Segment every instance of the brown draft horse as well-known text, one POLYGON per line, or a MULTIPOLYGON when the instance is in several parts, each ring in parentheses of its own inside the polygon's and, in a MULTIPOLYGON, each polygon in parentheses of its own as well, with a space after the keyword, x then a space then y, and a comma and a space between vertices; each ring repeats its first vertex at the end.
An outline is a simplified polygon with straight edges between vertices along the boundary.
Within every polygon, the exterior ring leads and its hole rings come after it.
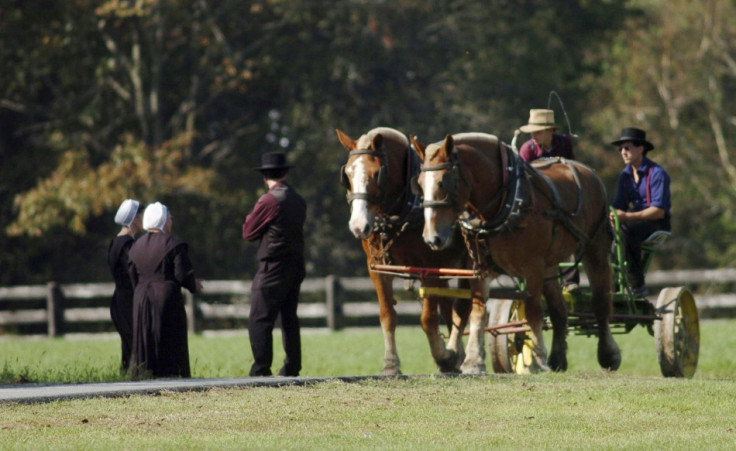
MULTIPOLYGON (((479 133, 448 135, 444 140, 424 147, 412 141, 424 164, 415 186, 423 191, 425 222, 423 237, 433 249, 440 250, 452 245, 457 227, 461 226, 471 257, 488 280, 502 273, 525 280, 527 292, 525 303, 526 315, 531 329, 532 359, 531 371, 566 370, 567 311, 558 282, 558 264, 574 253, 581 259, 590 282, 594 312, 598 326, 598 362, 604 368, 614 370, 620 366, 620 351, 610 331, 609 320, 612 308, 612 273, 608 256, 611 239, 607 231, 607 200, 604 186, 592 169, 580 163, 561 159, 544 160, 529 166, 495 136, 479 133), (553 326, 553 345, 548 361, 542 335, 544 313, 541 302, 542 294, 547 302, 553 326)), ((473 303, 469 321, 471 340, 479 340, 481 355, 467 355, 462 372, 473 372, 471 365, 479 372, 484 371, 483 327, 486 322, 485 303, 473 303)))
MULTIPOLYGON (((371 271, 372 264, 384 264, 426 267, 440 267, 449 265, 468 266, 467 251, 461 239, 436 253, 425 244, 422 235, 421 199, 411 193, 408 180, 419 172, 420 162, 405 135, 392 128, 380 127, 369 131, 356 141, 337 129, 338 140, 350 152, 347 163, 341 168, 341 181, 348 191, 347 197, 351 211, 349 227, 355 237, 361 239, 370 275, 378 297, 380 321, 384 337, 384 364, 381 374, 390 375, 401 374, 395 338, 397 319, 392 285, 393 275, 371 271)), ((429 296, 423 299, 421 323, 429 341, 430 350, 440 372, 458 372, 465 355, 461 339, 470 309, 469 302, 429 296), (438 312, 446 319, 450 333, 447 346, 440 334, 438 312)), ((424 286, 447 286, 447 279, 428 278, 423 280, 424 286)))

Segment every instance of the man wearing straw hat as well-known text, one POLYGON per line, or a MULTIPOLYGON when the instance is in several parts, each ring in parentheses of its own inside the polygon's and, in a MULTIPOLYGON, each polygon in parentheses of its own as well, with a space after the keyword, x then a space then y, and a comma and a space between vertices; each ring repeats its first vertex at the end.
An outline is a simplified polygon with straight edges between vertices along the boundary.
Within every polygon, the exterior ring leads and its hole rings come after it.
POLYGON ((531 109, 529 115, 529 120, 527 125, 520 127, 520 132, 529 133, 533 136, 522 145, 519 151, 521 158, 528 162, 541 158, 552 157, 562 157, 568 159, 574 160, 575 156, 573 150, 572 140, 569 136, 555 133, 557 127, 555 124, 554 111, 549 109, 531 109))
POLYGON ((273 357, 272 333, 277 317, 281 318, 282 341, 286 356, 283 365, 279 371, 279 376, 298 376, 301 369, 301 354, 300 327, 297 311, 301 283, 305 277, 303 229, 306 217, 306 202, 285 180, 291 166, 286 164, 286 155, 282 152, 272 152, 262 155, 261 166, 254 169, 261 173, 269 191, 259 198, 253 209, 246 217, 242 229, 242 238, 248 241, 260 241, 257 253, 259 268, 252 282, 250 311, 248 323, 249 337, 254 360, 250 370, 249 376, 270 376, 273 357))

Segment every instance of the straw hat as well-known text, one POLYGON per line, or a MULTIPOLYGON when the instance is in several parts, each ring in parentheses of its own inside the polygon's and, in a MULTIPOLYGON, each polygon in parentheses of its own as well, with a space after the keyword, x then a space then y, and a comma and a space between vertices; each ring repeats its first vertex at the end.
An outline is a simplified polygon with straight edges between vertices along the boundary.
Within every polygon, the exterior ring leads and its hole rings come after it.
POLYGON ((552 129, 556 128, 554 117, 554 111, 547 109, 531 109, 530 112, 528 124, 519 128, 523 133, 531 133, 552 128, 552 129))

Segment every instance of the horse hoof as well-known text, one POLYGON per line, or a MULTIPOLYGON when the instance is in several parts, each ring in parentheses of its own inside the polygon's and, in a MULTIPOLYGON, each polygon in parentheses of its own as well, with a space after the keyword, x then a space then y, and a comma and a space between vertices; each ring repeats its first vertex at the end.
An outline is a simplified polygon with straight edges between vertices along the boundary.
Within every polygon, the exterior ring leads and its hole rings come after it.
POLYGON ((447 352, 447 357, 435 361, 438 367, 438 372, 441 374, 456 374, 460 372, 460 364, 462 361, 458 359, 458 354, 453 351, 449 350, 447 352))
POLYGON ((546 364, 534 361, 532 361, 532 363, 529 367, 529 373, 535 374, 538 373, 544 373, 549 372, 551 371, 550 367, 546 364))
POLYGON ((402 374, 399 368, 395 367, 384 367, 380 374, 382 376, 398 376, 402 374))
POLYGON ((616 371, 620 367, 621 361, 621 355, 620 350, 614 342, 614 346, 610 347, 603 346, 599 346, 598 353, 598 359, 600 366, 604 369, 612 371, 616 371))
POLYGON ((486 375, 486 370, 485 365, 465 365, 461 367, 461 373, 464 375, 486 375))
POLYGON ((549 357, 549 367, 552 371, 559 372, 565 372, 568 368, 568 364, 565 356, 558 359, 555 355, 549 357))

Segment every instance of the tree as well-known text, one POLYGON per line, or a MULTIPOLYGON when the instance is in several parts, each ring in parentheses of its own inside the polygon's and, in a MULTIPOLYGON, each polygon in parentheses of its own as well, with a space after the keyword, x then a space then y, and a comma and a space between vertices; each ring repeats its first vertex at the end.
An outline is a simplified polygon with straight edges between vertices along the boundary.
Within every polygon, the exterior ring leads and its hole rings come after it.
POLYGON ((398 2, 290 0, 280 1, 194 1, 126 0, 49 2, 13 2, 0 5, 0 29, 15 31, 0 38, 0 115, 8 118, 0 134, 2 169, 0 212, 5 232, 0 243, 17 270, 0 273, 0 283, 26 283, 50 280, 107 280, 106 268, 87 262, 101 259, 115 227, 110 218, 121 200, 130 196, 166 202, 177 215, 176 231, 190 242, 198 273, 207 278, 247 277, 255 271, 255 259, 239 239, 243 215, 263 190, 261 178, 252 171, 263 151, 284 149, 295 166, 292 179, 309 203, 307 233, 309 274, 366 274, 361 250, 347 229, 348 208, 337 172, 348 156, 335 137, 335 127, 357 136, 376 126, 391 126, 431 143, 449 133, 474 130, 495 133, 508 141, 531 107, 542 106, 550 90, 560 90, 572 115, 581 117, 587 96, 597 90, 593 80, 604 62, 598 49, 626 14, 623 0, 606 2, 531 0, 519 2, 435 1, 403 0, 398 2), (25 29, 33 39, 23 39, 25 29))
MULTIPOLYGON (((615 136, 622 126, 634 125, 645 129, 657 148, 650 156, 666 168, 672 178, 673 217, 673 234, 666 253, 659 261, 666 267, 697 267, 730 266, 736 261, 736 247, 731 238, 736 230, 733 205, 736 198, 736 167, 729 150, 736 141, 735 117, 736 107, 728 101, 736 92, 736 44, 735 21, 736 5, 726 0, 711 0, 696 3, 676 0, 668 2, 665 9, 659 1, 638 1, 642 14, 628 22, 614 42, 612 53, 602 76, 598 78, 601 88, 595 114, 590 116, 589 125, 597 131, 603 142, 615 136)), ((617 172, 621 167, 617 154, 605 158, 617 172)))

